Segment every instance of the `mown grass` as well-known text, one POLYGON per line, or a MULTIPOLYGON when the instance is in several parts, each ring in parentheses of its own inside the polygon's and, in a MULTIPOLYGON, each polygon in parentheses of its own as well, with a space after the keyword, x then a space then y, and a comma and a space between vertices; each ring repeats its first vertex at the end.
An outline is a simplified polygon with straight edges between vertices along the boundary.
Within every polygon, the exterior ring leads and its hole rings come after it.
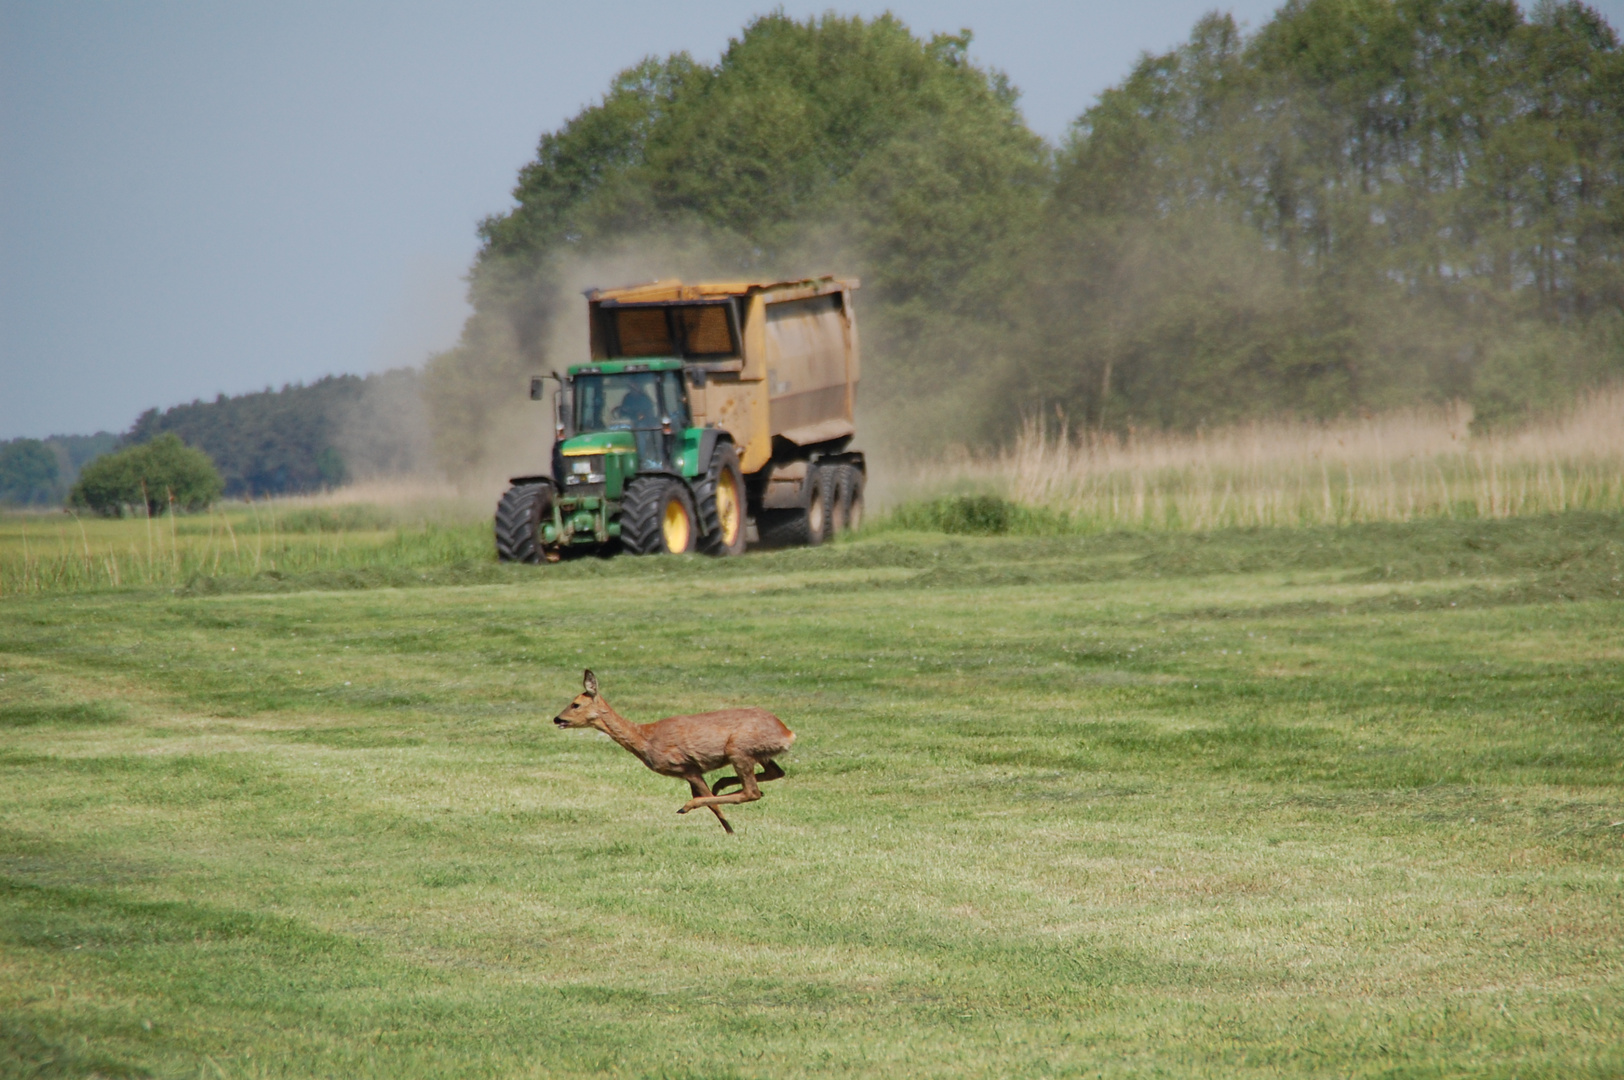
POLYGON ((894 530, 855 542, 727 560, 626 558, 504 569, 484 583, 334 591, 328 570, 168 588, 19 596, 0 601, 0 1074, 23 1076, 1452 1076, 1617 1076, 1624 1070, 1624 520, 1617 513, 1220 533, 980 538, 894 530), (673 812, 687 794, 602 738, 548 724, 592 665, 615 706, 637 719, 752 702, 774 709, 799 733, 786 778, 731 815, 740 835, 673 812))

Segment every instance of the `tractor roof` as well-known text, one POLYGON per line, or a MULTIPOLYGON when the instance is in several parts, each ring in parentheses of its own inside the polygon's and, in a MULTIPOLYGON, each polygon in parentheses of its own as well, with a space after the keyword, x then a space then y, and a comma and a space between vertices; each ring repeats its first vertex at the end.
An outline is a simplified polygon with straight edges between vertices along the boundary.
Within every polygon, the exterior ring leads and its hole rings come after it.
POLYGON ((604 360, 568 366, 569 375, 594 374, 603 374, 614 375, 626 373, 671 370, 682 370, 683 360, 675 358, 641 358, 639 359, 626 359, 604 360))

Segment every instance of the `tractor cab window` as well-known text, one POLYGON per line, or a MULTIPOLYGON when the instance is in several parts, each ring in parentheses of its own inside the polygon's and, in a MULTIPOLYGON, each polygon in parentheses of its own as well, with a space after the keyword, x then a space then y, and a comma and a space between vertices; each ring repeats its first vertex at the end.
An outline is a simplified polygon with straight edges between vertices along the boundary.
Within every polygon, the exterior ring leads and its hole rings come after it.
POLYGON ((669 419, 674 429, 682 429, 690 425, 688 406, 680 371, 659 371, 618 374, 586 374, 576 376, 574 382, 575 430, 582 433, 615 430, 647 430, 660 428, 663 419, 669 419))

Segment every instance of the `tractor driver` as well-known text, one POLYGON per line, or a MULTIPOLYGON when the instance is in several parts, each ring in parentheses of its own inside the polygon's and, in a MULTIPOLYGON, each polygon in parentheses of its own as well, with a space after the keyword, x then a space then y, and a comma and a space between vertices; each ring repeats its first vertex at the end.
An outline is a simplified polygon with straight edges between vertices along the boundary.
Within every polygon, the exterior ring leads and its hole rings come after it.
POLYGON ((656 409, 653 402, 637 382, 633 382, 618 405, 612 411, 613 415, 628 421, 632 428, 637 429, 654 427, 657 423, 656 409))

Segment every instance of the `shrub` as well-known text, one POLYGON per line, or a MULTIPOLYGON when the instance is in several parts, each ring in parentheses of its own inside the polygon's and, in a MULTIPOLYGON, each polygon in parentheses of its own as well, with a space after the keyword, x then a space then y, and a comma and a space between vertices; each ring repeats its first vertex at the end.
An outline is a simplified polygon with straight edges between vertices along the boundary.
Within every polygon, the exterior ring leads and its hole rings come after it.
POLYGON ((899 528, 967 535, 1058 535, 1072 530, 1070 518, 1046 508, 1026 506, 991 494, 941 496, 928 502, 911 502, 897 508, 892 515, 890 523, 899 528))
POLYGON ((166 433, 146 442, 95 459, 85 467, 69 496, 69 504, 110 516, 121 515, 126 507, 145 506, 148 513, 159 513, 168 504, 187 511, 205 508, 222 494, 223 482, 211 459, 204 452, 185 446, 175 434, 166 433))

